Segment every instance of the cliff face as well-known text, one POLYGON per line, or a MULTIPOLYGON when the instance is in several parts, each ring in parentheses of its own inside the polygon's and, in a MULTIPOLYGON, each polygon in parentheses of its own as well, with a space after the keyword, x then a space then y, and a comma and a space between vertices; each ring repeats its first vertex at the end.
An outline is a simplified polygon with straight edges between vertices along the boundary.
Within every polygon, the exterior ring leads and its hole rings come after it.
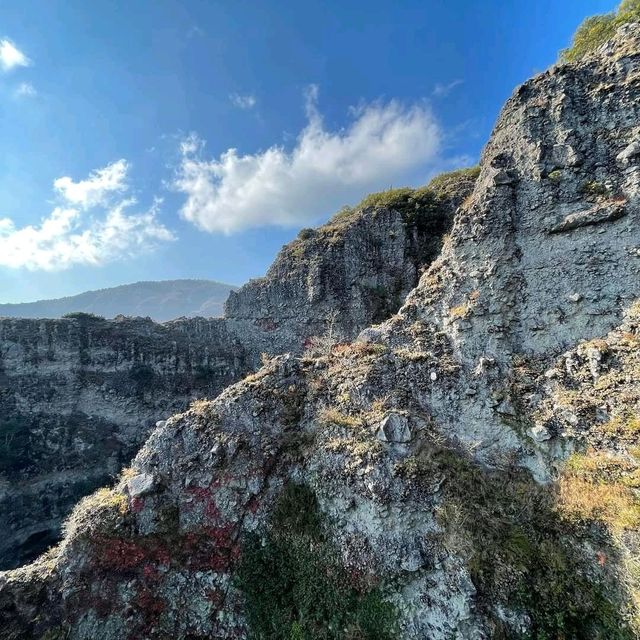
POLYGON ((455 209, 471 193, 476 177, 475 171, 467 171, 453 177, 449 184, 439 186, 435 182, 427 197, 411 196, 380 207, 364 202, 364 208, 344 211, 323 227, 303 230, 298 239, 284 247, 264 278, 252 281, 229 296, 225 310, 229 330, 252 347, 253 353, 302 353, 309 337, 331 334, 335 340, 351 340, 365 327, 384 320, 396 312, 418 281, 422 269, 426 268, 438 254, 444 233, 449 230, 455 209))
MULTIPOLYGON (((637 548, 640 543, 638 389, 640 266, 640 25, 629 25, 595 53, 576 64, 557 66, 519 87, 505 107, 483 157, 474 194, 458 209, 449 241, 394 317, 363 331, 354 342, 301 356, 279 356, 211 402, 201 402, 157 427, 114 489, 100 491, 79 504, 70 518, 63 543, 34 564, 0 577, 1 637, 138 638, 432 638, 638 638, 637 548)), ((264 297, 264 312, 242 318, 247 323, 269 317, 269 307, 288 300, 287 288, 257 283, 249 289, 252 298, 264 297)))
POLYGON ((262 354, 301 353, 309 337, 332 334, 332 340, 353 338, 363 328, 392 314, 419 279, 419 269, 434 259, 445 231, 449 228, 455 207, 472 190, 476 175, 463 173, 416 202, 403 202, 404 211, 381 206, 356 209, 316 230, 308 230, 283 250, 265 278, 247 285, 230 300, 225 319, 178 320, 162 324, 139 318, 107 321, 81 314, 76 318, 57 320, 0 320, 0 479, 0 527, 8 533, 0 543, 0 568, 13 567, 32 559, 59 538, 61 522, 80 498, 113 479, 137 452, 155 423, 187 408, 194 399, 215 397, 228 385, 260 366, 262 354))
POLYGON ((0 522, 4 535, 0 541, 0 560, 3 567, 13 566, 40 553, 59 537, 60 523, 80 497, 109 482, 135 454, 156 423, 183 409, 196 398, 212 397, 248 370, 243 348, 228 334, 221 320, 184 320, 158 325, 149 320, 119 318, 111 322, 82 315, 78 319, 48 320, 5 320, 0 323, 0 427, 0 469, 3 479, 0 489, 0 522))

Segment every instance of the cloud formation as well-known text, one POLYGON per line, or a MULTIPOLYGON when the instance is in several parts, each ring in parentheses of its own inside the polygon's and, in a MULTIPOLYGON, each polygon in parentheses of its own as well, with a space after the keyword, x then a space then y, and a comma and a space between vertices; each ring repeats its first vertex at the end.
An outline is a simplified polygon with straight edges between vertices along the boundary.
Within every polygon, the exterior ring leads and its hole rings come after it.
POLYGON ((235 93, 230 94, 229 98, 233 105, 241 109, 246 110, 252 109, 256 104, 256 100, 255 96, 249 94, 247 95, 242 95, 235 93))
POLYGON ((433 90, 432 95, 437 98, 443 98, 447 96, 457 87, 461 85, 464 81, 460 79, 457 79, 447 84, 437 83, 433 90))
POLYGON ((21 67, 29 66, 31 63, 24 53, 19 50, 9 39, 0 39, 0 67, 4 71, 9 71, 16 67, 21 67))
POLYGON ((204 142, 194 134, 185 139, 181 146, 181 162, 174 183, 175 189, 187 196, 181 211, 182 217, 206 231, 228 233, 270 225, 289 227, 312 223, 346 203, 356 201, 366 192, 404 183, 419 173, 425 178, 438 157, 441 135, 438 124, 425 103, 407 106, 397 101, 364 105, 353 112, 354 118, 347 128, 335 131, 327 130, 317 109, 317 86, 307 92, 307 125, 300 133, 291 151, 277 145, 256 154, 240 155, 236 149, 228 149, 216 159, 204 158, 204 142))
POLYGON ((87 180, 76 182, 67 177, 56 180, 53 186, 60 196, 61 202, 52 212, 37 225, 29 225, 18 228, 10 218, 0 218, 0 266, 33 270, 63 270, 76 265, 97 265, 150 250, 159 243, 174 240, 173 234, 157 220, 157 212, 161 201, 156 201, 150 209, 142 213, 130 213, 126 212, 136 203, 132 198, 109 199, 107 195, 126 191, 127 164, 123 159, 91 174, 87 180))
POLYGON ((37 96, 37 91, 31 83, 27 82, 23 82, 18 85, 15 91, 15 96, 20 98, 24 97, 28 98, 37 96))
POLYGON ((85 208, 92 207, 104 203, 107 197, 115 192, 123 192, 127 190, 126 177, 128 168, 126 160, 121 159, 93 172, 86 180, 74 182, 68 175, 54 180, 54 188, 67 202, 85 208))

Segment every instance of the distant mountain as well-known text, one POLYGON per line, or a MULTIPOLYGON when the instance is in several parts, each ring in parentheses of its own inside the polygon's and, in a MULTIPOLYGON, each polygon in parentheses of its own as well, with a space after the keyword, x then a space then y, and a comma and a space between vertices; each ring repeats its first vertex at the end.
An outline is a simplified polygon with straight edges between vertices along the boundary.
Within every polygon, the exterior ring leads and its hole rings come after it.
POLYGON ((164 321, 183 316, 191 317, 198 316, 212 317, 223 315, 223 306, 230 292, 238 288, 211 280, 185 280, 150 281, 140 282, 104 289, 86 292, 73 296, 63 298, 16 304, 0 304, 0 317, 47 318, 58 318, 70 312, 86 312, 110 318, 120 314, 128 316, 148 316, 157 321, 164 321))

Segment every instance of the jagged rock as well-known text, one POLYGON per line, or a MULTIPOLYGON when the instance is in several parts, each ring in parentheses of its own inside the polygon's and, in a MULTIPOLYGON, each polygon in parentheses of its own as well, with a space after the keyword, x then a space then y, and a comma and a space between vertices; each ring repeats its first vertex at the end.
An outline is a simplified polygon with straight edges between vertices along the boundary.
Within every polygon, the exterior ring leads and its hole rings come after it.
POLYGON ((622 165, 625 166, 631 163, 631 160, 640 156, 640 140, 635 140, 626 147, 616 156, 616 160, 622 165))
POLYGON ((381 341, 383 335, 381 330, 375 327, 369 327, 371 328, 364 329, 357 337, 356 341, 364 343, 376 343, 381 341))
POLYGON ((126 486, 130 496, 133 497, 141 497, 153 492, 156 487, 155 477, 151 474, 144 473, 136 475, 129 479, 126 486))
POLYGON ((395 443, 406 443, 410 441, 412 436, 408 418, 403 415, 395 413, 391 413, 382 420, 376 433, 377 439, 384 442, 395 443))
POLYGON ((541 425, 537 425, 528 429, 528 433, 532 439, 538 442, 543 442, 548 440, 552 438, 552 435, 547 428, 541 425))
POLYGON ((607 203, 603 205, 598 205, 590 209, 574 213, 567 216, 560 222, 550 228, 549 233, 560 233, 573 230, 578 228, 617 220, 625 215, 625 208, 623 204, 616 203, 612 204, 607 203))
POLYGON ((516 416, 517 412, 510 398, 506 398, 499 403, 496 408, 497 413, 508 416, 516 416))
POLYGON ((476 177, 466 174, 441 189, 437 209, 430 209, 428 224, 385 206, 354 211, 349 217, 332 221, 284 247, 265 278, 252 281, 229 297, 225 318, 179 320, 158 324, 143 318, 36 320, 0 319, 0 363, 7 373, 0 401, 0 420, 18 421, 31 447, 15 457, 18 470, 9 472, 10 487, 0 502, 0 528, 7 532, 0 544, 0 569, 15 566, 44 550, 59 534, 61 523, 74 503, 86 493, 108 482, 114 472, 126 465, 144 441, 152 425, 164 428, 154 417, 183 411, 193 399, 215 397, 226 387, 260 366, 262 354, 302 353, 311 338, 332 333, 325 346, 352 339, 363 329, 362 341, 381 341, 380 330, 366 327, 391 315, 418 281, 420 270, 435 257, 441 237, 449 227, 455 208, 472 190, 476 177), (46 478, 44 485, 32 490, 39 476, 46 478), (115 458, 102 454, 115 451, 115 458))
POLYGON ((582 160, 581 154, 569 144, 558 143, 553 146, 551 155, 554 167, 564 168, 578 166, 582 160))
POLYGON ((511 185, 517 181, 517 177, 510 171, 502 170, 495 174, 494 179, 493 177, 494 184, 498 186, 503 185, 511 185))

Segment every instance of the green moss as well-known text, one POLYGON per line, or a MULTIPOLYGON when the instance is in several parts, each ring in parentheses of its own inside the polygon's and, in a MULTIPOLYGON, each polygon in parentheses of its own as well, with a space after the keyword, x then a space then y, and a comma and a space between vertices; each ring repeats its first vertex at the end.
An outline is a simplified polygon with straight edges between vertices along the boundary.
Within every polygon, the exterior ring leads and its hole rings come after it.
POLYGON ((327 538, 315 495, 304 485, 291 483, 285 487, 273 513, 270 529, 263 537, 252 535, 245 539, 235 582, 245 597, 247 619, 250 629, 249 638, 256 640, 341 640, 348 638, 367 640, 390 640, 397 637, 397 614, 394 607, 385 600, 380 586, 372 586, 371 581, 357 578, 342 565, 339 555, 327 538))
POLYGON ((597 48, 613 36, 620 25, 627 23, 640 21, 640 0, 624 0, 615 12, 588 17, 583 21, 574 34, 571 46, 561 52, 560 59, 564 62, 571 62, 579 60, 589 53, 597 48))
POLYGON ((580 188, 581 192, 586 196, 594 197, 607 195, 609 192, 608 188, 602 183, 594 180, 592 181, 588 181, 582 184, 580 188))

